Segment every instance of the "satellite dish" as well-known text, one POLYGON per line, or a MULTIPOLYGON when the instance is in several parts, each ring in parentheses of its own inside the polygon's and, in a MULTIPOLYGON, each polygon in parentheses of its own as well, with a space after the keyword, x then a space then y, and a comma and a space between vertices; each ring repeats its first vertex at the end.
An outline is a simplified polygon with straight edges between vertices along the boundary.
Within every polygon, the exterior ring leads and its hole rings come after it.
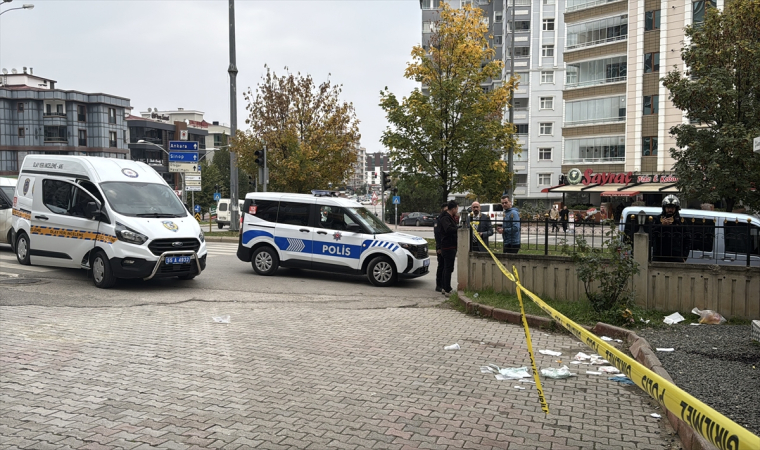
POLYGON ((11 72, 13 73, 11 74, 17 74, 17 69, 13 68, 11 72))
POLYGON ((8 74, 8 70, 4 68, 2 70, 3 75, 4 74, 8 74))

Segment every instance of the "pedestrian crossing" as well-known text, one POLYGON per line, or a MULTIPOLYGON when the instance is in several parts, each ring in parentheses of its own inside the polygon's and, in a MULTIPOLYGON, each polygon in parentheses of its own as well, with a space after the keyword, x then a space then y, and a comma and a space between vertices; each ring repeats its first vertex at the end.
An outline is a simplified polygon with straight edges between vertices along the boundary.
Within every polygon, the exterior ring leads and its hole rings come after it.
POLYGON ((222 256, 236 256, 238 246, 237 242, 232 243, 226 242, 208 242, 207 240, 206 245, 208 253, 207 258, 222 256))

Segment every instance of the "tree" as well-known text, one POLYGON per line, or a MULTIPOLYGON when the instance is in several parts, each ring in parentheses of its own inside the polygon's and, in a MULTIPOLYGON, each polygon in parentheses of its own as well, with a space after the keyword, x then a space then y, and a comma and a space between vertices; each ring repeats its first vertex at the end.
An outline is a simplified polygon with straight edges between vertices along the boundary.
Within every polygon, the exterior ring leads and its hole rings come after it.
MULTIPOLYGON (((401 197, 402 202, 399 206, 399 213, 404 212, 427 212, 437 216, 440 209, 441 204, 438 184, 432 178, 420 174, 410 173, 403 173, 397 180, 395 186, 398 190, 397 194, 401 197)), ((395 206, 389 201, 386 205, 386 216, 391 218, 390 222, 395 223, 393 219, 395 212, 395 206)))
MULTIPOLYGON (((202 184, 203 192, 207 192, 206 187, 213 189, 214 184, 218 184, 220 188, 220 192, 223 198, 230 198, 230 151, 227 147, 215 151, 212 161, 209 165, 213 167, 212 172, 218 174, 218 182, 213 184, 205 184, 207 174, 203 171, 205 168, 202 164, 202 184)), ((239 199, 243 199, 246 193, 250 191, 248 181, 248 174, 242 167, 238 161, 238 195, 239 199)))
POLYGON ((381 92, 380 106, 385 110, 389 125, 380 141, 388 148, 396 164, 435 178, 440 187, 439 200, 445 201, 450 192, 468 189, 479 190, 487 185, 484 175, 498 175, 493 180, 500 194, 511 180, 505 165, 494 165, 510 147, 515 148, 512 124, 503 124, 503 114, 514 90, 515 80, 511 79, 486 93, 480 84, 501 78, 503 63, 495 58, 495 50, 489 46, 486 34, 488 28, 481 16, 481 10, 468 5, 461 9, 453 9, 443 2, 440 19, 431 38, 429 51, 421 46, 415 46, 411 53, 413 60, 406 68, 405 77, 421 83, 427 92, 417 89, 400 101, 387 88, 381 92))
POLYGON ((688 44, 680 51, 687 68, 683 74, 677 68, 668 73, 662 83, 670 90, 670 98, 675 106, 684 111, 692 122, 671 127, 670 133, 676 137, 677 148, 671 148, 670 153, 676 161, 674 168, 678 180, 677 187, 688 196, 711 202, 724 200, 729 212, 738 201, 755 210, 760 209, 760 156, 752 152, 752 139, 760 135, 760 24, 760 2, 753 0, 737 0, 727 3, 724 12, 709 7, 705 23, 685 27, 688 44))
POLYGON ((239 165, 254 175, 258 170, 253 153, 266 145, 269 174, 268 190, 304 193, 316 188, 327 189, 330 182, 335 186, 343 185, 356 160, 356 149, 359 145, 360 136, 353 104, 340 101, 341 86, 333 86, 329 80, 317 86, 309 75, 305 76, 289 73, 280 77, 268 68, 254 94, 250 89, 245 95, 249 117, 246 122, 251 128, 244 133, 239 133, 233 148, 239 153, 239 165))

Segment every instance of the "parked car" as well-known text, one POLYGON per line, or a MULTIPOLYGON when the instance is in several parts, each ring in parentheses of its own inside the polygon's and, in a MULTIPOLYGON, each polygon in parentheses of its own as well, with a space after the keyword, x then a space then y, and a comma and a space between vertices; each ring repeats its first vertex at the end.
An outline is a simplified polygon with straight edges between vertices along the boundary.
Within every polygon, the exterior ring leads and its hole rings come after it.
POLYGON ((402 224, 404 220, 410 213, 408 212, 402 212, 400 215, 398 224, 402 224))
POLYGON ((401 221, 400 225, 428 226, 432 226, 435 224, 436 218, 434 215, 428 213, 422 212, 411 212, 401 221))

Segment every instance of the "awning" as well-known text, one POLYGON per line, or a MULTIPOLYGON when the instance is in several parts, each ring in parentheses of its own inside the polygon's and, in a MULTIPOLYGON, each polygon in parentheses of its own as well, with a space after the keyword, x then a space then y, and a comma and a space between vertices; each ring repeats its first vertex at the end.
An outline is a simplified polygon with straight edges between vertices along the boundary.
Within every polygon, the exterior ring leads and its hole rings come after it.
POLYGON ((639 191, 634 191, 630 190, 630 191, 625 190, 623 191, 606 191, 601 193, 601 196, 614 197, 631 197, 635 196, 639 194, 639 191))
POLYGON ((633 190, 637 191, 641 193, 677 193, 679 192, 673 183, 641 183, 643 184, 634 185, 625 189, 628 190, 633 190))
POLYGON ((541 190, 541 193, 544 193, 555 192, 555 189, 566 185, 556 185, 558 186, 554 186, 547 188, 545 188, 541 190))
POLYGON ((580 192, 586 192, 601 193, 607 191, 614 191, 621 190, 627 186, 623 184, 614 184, 610 183, 610 184, 599 185, 585 186, 580 192))

